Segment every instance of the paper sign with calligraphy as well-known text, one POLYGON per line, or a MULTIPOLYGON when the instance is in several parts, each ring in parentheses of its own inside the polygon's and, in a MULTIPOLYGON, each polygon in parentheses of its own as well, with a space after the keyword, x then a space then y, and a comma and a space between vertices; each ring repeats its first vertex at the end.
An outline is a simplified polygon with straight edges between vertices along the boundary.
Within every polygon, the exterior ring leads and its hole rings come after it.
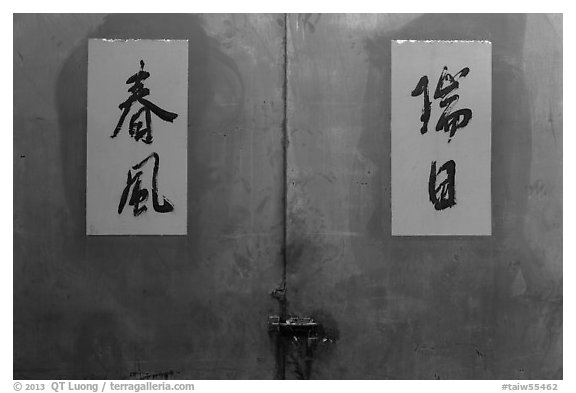
POLYGON ((491 43, 486 41, 393 41, 391 48, 392 53, 391 78, 391 113, 392 235, 406 236, 415 235, 491 235, 491 43))
POLYGON ((87 235, 186 235, 187 223, 187 136, 188 86, 188 42, 180 40, 107 40, 93 39, 89 41, 88 60, 86 225, 87 235))

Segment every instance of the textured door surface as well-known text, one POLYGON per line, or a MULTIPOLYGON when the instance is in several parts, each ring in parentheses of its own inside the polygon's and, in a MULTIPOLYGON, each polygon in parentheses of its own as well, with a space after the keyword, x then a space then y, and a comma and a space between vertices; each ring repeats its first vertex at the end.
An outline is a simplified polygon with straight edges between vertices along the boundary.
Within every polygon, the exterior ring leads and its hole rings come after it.
POLYGON ((45 15, 14 16, 14 379, 99 378, 255 379, 273 377, 327 379, 539 379, 562 378, 562 17, 557 15, 318 15, 45 15), (189 43, 188 164, 188 234, 184 236, 85 236, 87 38, 187 39, 189 43), (392 237, 390 225, 390 41, 394 39, 443 40, 488 40, 492 42, 492 237, 392 237), (320 339, 312 349, 288 336, 282 344, 267 333, 266 319, 280 310, 270 291, 286 284, 286 315, 313 316, 322 326, 320 339))
MULTIPOLYGON (((311 378, 473 379, 562 378, 562 16, 532 15, 399 15, 290 15, 288 29, 288 140, 288 236, 287 285, 291 311, 324 320, 328 337, 338 338, 334 345, 329 341, 315 349, 311 378), (390 41, 397 39, 434 40, 491 40, 493 61, 492 98, 492 237, 391 237, 390 219, 390 41)), ((302 367, 298 360, 288 367, 287 375, 298 376, 302 367)))
POLYGON ((109 15, 17 15, 14 19, 14 378, 138 378, 149 376, 179 378, 272 378, 275 370, 274 350, 266 333, 266 317, 277 308, 268 294, 281 278, 283 163, 282 137, 283 101, 283 55, 284 17, 271 15, 109 15), (188 177, 188 236, 85 236, 87 38, 172 38, 189 40, 188 177))

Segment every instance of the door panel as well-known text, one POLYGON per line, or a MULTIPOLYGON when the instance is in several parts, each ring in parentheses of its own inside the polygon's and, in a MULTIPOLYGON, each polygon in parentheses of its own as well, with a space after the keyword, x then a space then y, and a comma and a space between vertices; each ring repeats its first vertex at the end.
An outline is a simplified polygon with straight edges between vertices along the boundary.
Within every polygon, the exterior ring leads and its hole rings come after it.
MULTIPOLYGON (((309 378, 444 379, 561 378, 562 309, 561 150, 562 54, 561 21, 555 16, 541 15, 289 15, 288 98, 288 221, 287 286, 290 312, 314 317, 328 329, 327 337, 336 341, 317 344, 309 378), (392 237, 390 225, 390 41, 394 39, 441 40, 491 40, 493 48, 492 175, 493 237, 392 237)), ((301 374, 302 358, 295 354, 295 361, 288 365, 287 375, 296 378, 301 374)))
POLYGON ((14 348, 14 378, 138 378, 152 375, 175 378, 272 378, 275 368, 274 350, 265 331, 265 320, 277 307, 268 294, 281 278, 282 263, 281 250, 283 227, 282 187, 283 159, 282 141, 283 99, 283 15, 17 15, 14 19, 14 348), (85 236, 86 112, 87 38, 189 39, 188 180, 188 236, 85 236))

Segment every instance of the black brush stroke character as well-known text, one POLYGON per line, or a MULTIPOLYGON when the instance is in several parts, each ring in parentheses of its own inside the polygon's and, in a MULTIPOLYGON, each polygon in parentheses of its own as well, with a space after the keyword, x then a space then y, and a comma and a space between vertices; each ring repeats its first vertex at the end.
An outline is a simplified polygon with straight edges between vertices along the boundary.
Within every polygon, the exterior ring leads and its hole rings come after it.
POLYGON ((428 187, 429 199, 430 201, 438 211, 453 207, 456 203, 455 188, 455 181, 456 165, 453 160, 446 161, 437 171, 437 162, 433 161, 431 165, 428 187), (442 172, 446 172, 446 178, 441 183, 437 185, 437 178, 442 172))
MULTIPOLYGON (((472 111, 467 108, 457 110, 452 112, 459 99, 459 95, 453 93, 459 86, 459 79, 468 75, 470 70, 467 66, 453 76, 448 72, 448 68, 445 65, 440 76, 433 96, 434 100, 441 99, 439 106, 444 109, 436 125, 435 130, 449 133, 449 143, 458 129, 466 127, 472 118, 472 111)), ((424 100, 422 114, 420 118, 422 125, 420 131, 423 136, 428 130, 428 124, 430 119, 431 109, 431 103, 429 95, 429 81, 427 75, 421 77, 415 88, 411 93, 412 98, 422 95, 424 100)))
POLYGON ((155 151, 139 163, 133 166, 131 170, 138 171, 133 175, 129 169, 126 184, 122 194, 118 208, 118 214, 121 214, 127 202, 134 208, 133 213, 135 217, 148 210, 146 205, 139 206, 148 200, 149 194, 148 189, 141 189, 141 182, 140 178, 143 173, 140 169, 152 158, 154 161, 152 179, 152 197, 153 207, 156 212, 165 213, 173 211, 174 207, 166 197, 162 196, 163 202, 159 204, 157 179, 159 167, 159 156, 155 151), (128 202, 128 196, 132 187, 132 194, 128 202))
POLYGON ((143 81, 150 77, 150 73, 144 70, 144 61, 140 60, 141 70, 129 78, 125 84, 134 84, 127 90, 132 94, 128 99, 119 105, 119 109, 123 111, 111 137, 115 139, 122 127, 126 117, 129 113, 133 103, 138 102, 143 106, 138 111, 131 116, 129 124, 129 135, 137 141, 141 140, 147 144, 151 144, 153 140, 152 133, 152 125, 151 112, 163 120, 168 122, 172 122, 179 115, 165 110, 144 98, 150 94, 149 88, 144 87, 143 81), (138 119, 143 113, 145 117, 145 128, 142 121, 138 119))

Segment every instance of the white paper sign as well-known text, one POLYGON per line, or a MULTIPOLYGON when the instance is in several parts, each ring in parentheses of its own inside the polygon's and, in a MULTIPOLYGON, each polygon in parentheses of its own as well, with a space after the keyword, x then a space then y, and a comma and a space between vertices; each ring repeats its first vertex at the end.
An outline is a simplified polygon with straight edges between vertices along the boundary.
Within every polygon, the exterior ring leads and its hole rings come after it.
POLYGON ((169 40, 105 40, 93 39, 89 41, 88 62, 86 227, 87 235, 186 235, 187 223, 187 130, 188 92, 188 42, 169 40))
POLYGON ((486 41, 392 41, 391 94, 392 235, 491 235, 491 43, 486 41))

